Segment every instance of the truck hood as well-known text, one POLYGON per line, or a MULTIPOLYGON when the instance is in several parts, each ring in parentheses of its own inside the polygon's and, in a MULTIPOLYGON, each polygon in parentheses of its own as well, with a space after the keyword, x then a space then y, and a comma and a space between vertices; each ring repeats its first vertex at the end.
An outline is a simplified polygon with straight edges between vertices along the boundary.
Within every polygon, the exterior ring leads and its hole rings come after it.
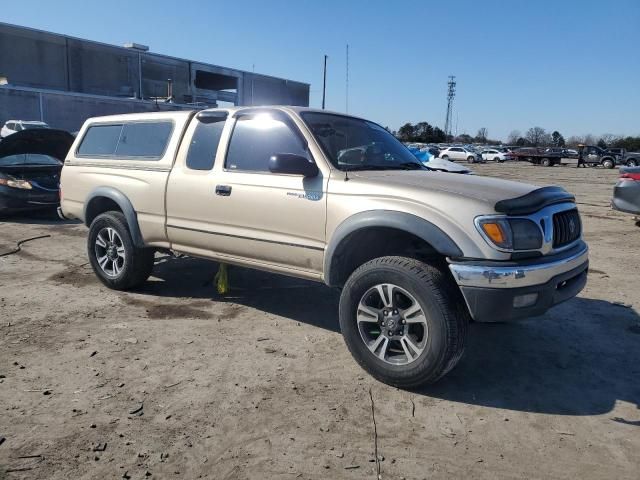
POLYGON ((464 175, 441 172, 392 170, 394 171, 366 171, 350 172, 349 177, 391 188, 397 186, 398 190, 407 189, 440 192, 471 199, 482 202, 493 208, 499 202, 524 196, 539 188, 535 185, 475 175, 464 175))
POLYGON ((37 154, 48 155, 64 162, 66 156, 70 148, 74 141, 74 137, 70 133, 63 130, 49 129, 33 129, 17 132, 4 138, 0 143, 0 158, 13 155, 29 154, 37 154))

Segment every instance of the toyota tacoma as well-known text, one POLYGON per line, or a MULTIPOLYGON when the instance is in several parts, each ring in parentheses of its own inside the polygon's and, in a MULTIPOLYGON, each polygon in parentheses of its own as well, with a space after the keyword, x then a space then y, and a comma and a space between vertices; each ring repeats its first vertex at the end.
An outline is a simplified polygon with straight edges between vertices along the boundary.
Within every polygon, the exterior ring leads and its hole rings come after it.
POLYGON ((87 119, 62 167, 61 215, 81 219, 88 227, 87 254, 97 277, 110 288, 122 290, 139 287, 152 273, 155 251, 161 249, 316 281, 340 289, 339 322, 344 339, 355 360, 374 377, 393 386, 412 388, 437 381, 456 365, 463 354, 469 321, 500 322, 538 315, 581 292, 587 280, 588 254, 574 197, 560 187, 542 187, 481 176, 432 172, 384 128, 368 120, 320 110, 294 107, 239 107, 227 109, 133 114, 87 119))

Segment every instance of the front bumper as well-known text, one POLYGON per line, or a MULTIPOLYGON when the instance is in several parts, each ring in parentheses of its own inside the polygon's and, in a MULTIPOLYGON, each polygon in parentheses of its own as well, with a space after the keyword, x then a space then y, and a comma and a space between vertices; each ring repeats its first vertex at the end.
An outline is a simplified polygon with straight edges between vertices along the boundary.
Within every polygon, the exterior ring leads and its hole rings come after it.
POLYGON ((588 267, 588 247, 583 241, 579 245, 560 255, 506 264, 502 262, 469 262, 451 263, 449 267, 462 292, 472 318, 480 322, 500 322, 540 315, 544 313, 550 308, 577 295, 586 286, 588 267))
POLYGON ((9 187, 0 186, 0 211, 7 212, 14 212, 28 210, 32 210, 44 208, 56 207, 59 203, 59 192, 41 192, 30 190, 21 190, 9 187))

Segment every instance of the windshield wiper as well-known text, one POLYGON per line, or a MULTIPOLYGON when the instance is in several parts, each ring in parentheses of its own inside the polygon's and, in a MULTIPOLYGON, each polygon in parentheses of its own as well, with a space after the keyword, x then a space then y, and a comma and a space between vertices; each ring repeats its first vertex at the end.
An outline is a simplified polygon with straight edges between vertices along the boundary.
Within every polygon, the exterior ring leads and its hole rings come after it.
POLYGON ((349 172, 353 171, 376 170, 416 170, 420 169, 429 170, 420 163, 416 162, 404 162, 402 163, 393 164, 385 165, 375 165, 377 164, 369 165, 365 164, 361 165, 350 165, 352 166, 344 165, 344 171, 349 172))
POLYGON ((418 169, 429 169, 422 164, 417 162, 404 162, 397 165, 409 170, 413 169, 417 170, 418 169))
POLYGON ((374 170, 385 170, 394 169, 394 167, 382 165, 370 165, 364 164, 362 165, 344 165, 344 171, 349 172, 355 171, 374 170))

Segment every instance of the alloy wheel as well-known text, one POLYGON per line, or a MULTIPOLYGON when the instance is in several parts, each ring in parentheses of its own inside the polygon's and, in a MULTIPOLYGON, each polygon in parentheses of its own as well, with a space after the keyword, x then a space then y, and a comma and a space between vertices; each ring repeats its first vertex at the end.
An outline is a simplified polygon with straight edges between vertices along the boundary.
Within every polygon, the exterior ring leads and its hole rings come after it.
POLYGON ((423 309, 414 296, 399 286, 387 283, 375 285, 364 293, 358 305, 357 312, 357 319, 358 329, 361 338, 371 353, 385 362, 394 365, 407 365, 417 360, 426 348, 428 336, 428 328, 426 316, 423 309))
POLYGON ((122 239, 115 229, 110 227, 105 227, 98 232, 95 242, 95 255, 99 266, 106 275, 110 277, 117 277, 123 269, 126 261, 125 254, 125 248, 122 239))

